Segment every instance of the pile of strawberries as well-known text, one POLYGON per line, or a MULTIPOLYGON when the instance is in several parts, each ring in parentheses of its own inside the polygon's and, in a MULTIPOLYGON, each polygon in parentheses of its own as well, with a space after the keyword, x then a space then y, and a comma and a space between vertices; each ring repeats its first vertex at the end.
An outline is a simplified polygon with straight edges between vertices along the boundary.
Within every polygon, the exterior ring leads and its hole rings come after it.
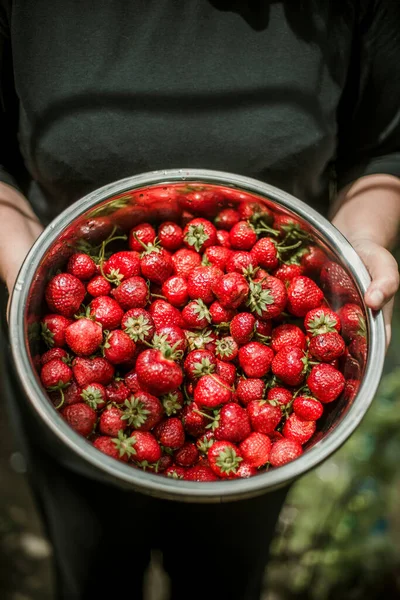
POLYGON ((315 442, 331 403, 345 396, 350 403, 357 392, 367 351, 365 324, 359 298, 347 273, 317 245, 308 231, 293 217, 273 211, 258 198, 211 186, 206 189, 188 187, 179 196, 180 218, 174 221, 144 222, 133 227, 126 236, 115 228, 98 246, 83 242, 68 259, 64 269, 49 280, 45 293, 48 311, 41 320, 42 337, 48 349, 40 356, 40 378, 57 410, 71 427, 107 455, 136 467, 171 477, 196 481, 211 481, 252 476, 294 460, 302 454, 304 445, 315 442))

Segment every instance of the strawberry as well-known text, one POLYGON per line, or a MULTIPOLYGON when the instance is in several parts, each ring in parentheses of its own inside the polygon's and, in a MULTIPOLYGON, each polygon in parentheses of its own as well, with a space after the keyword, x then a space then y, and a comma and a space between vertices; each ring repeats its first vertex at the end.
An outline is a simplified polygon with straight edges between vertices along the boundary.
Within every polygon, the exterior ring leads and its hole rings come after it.
POLYGON ((214 325, 218 325, 222 323, 229 323, 237 312, 233 309, 226 308, 221 305, 217 300, 211 304, 209 308, 209 312, 211 317, 211 321, 214 325))
POLYGON ((174 325, 179 327, 183 327, 183 321, 182 316, 179 310, 168 302, 164 300, 160 299, 155 301, 151 304, 149 308, 149 312, 154 322, 156 329, 160 327, 170 325, 174 325))
POLYGON ((317 335, 332 332, 336 332, 340 333, 341 329, 341 320, 338 314, 333 311, 330 308, 322 306, 308 312, 305 316, 304 321, 304 327, 309 335, 317 335))
POLYGON ((125 400, 123 408, 124 412, 122 420, 126 421, 128 426, 132 426, 135 430, 148 431, 152 429, 160 422, 164 415, 163 407, 159 399, 149 393, 142 391, 137 391, 126 400, 125 400))
POLYGON ((143 342, 148 342, 152 339, 155 332, 155 325, 152 317, 148 311, 140 308, 134 308, 127 311, 123 316, 121 322, 121 326, 124 331, 131 339, 134 343, 143 342))
POLYGON ((94 217, 86 220, 82 220, 78 226, 74 226, 74 233, 77 239, 82 239, 92 244, 98 244, 100 243, 111 235, 113 229, 113 225, 108 217, 94 217))
POLYGON ((230 249, 231 247, 229 239, 229 232, 224 230, 219 229, 218 231, 217 229, 217 243, 221 246, 230 249))
POLYGON ((194 402, 184 407, 182 413, 182 421, 185 431, 190 435, 197 438, 205 433, 206 429, 210 422, 206 415, 201 413, 200 407, 194 402))
POLYGON ((247 377, 256 378, 264 377, 269 372, 274 355, 272 349, 259 342, 250 342, 239 349, 239 363, 244 372, 247 377))
POLYGON ((120 283, 124 278, 127 279, 131 277, 140 275, 140 254, 135 251, 122 251, 114 253, 107 261, 105 261, 102 267, 102 274, 104 274, 107 280, 111 281, 116 284, 120 283))
POLYGON ((123 404, 125 400, 129 397, 131 390, 126 386, 122 380, 115 380, 108 384, 105 389, 108 402, 112 402, 118 404, 123 404))
POLYGON ((342 335, 348 342, 356 336, 366 336, 366 325, 364 315, 361 307, 356 304, 347 303, 338 310, 338 315, 342 324, 342 335))
POLYGON ((182 447, 175 451, 174 456, 175 461, 177 465, 185 467, 190 467, 194 465, 197 461, 199 457, 199 452, 194 443, 190 442, 185 442, 182 447))
POLYGON ((54 347, 45 352, 40 358, 40 366, 43 367, 47 363, 55 359, 59 359, 68 364, 69 360, 69 356, 67 352, 62 348, 54 347))
POLYGON ((215 352, 218 359, 228 362, 234 360, 238 355, 238 346, 233 337, 227 336, 216 341, 216 347, 215 352))
POLYGON ((251 400, 247 406, 247 412, 249 416, 252 429, 255 431, 265 434, 273 432, 280 422, 282 418, 282 413, 280 407, 276 406, 273 406, 264 400, 251 400))
POLYGON ((73 374, 71 368, 63 362, 63 360, 55 358, 46 363, 42 368, 40 375, 41 381, 44 387, 49 391, 56 391, 65 387, 70 383, 73 374))
POLYGON ((154 283, 162 285, 167 278, 173 273, 173 264, 170 253, 163 248, 155 245, 149 244, 146 250, 141 254, 140 265, 142 275, 154 283))
POLYGON ((307 421, 316 421, 322 416, 323 412, 323 405, 317 400, 311 397, 307 396, 297 396, 293 403, 293 411, 298 418, 307 421))
POLYGON ((271 337, 271 347, 276 354, 281 349, 288 346, 292 348, 297 347, 303 350, 306 348, 306 339, 304 334, 298 326, 287 323, 274 327, 271 337))
POLYGON ((107 296, 111 292, 112 288, 111 284, 101 275, 98 275, 92 278, 88 283, 86 287, 88 293, 93 297, 103 296, 107 296))
POLYGON ((73 361, 72 366, 73 375, 79 386, 82 387, 90 383, 100 383, 107 386, 111 381, 114 375, 114 367, 104 358, 100 357, 96 357, 92 359, 80 357, 76 357, 73 361))
POLYGON ((162 288, 162 293, 170 304, 176 307, 183 307, 188 301, 189 297, 188 290, 188 286, 187 282, 185 278, 180 276, 171 276, 163 283, 162 288))
POLYGON ((226 382, 229 386, 233 386, 236 379, 236 368, 234 364, 217 359, 217 363, 215 373, 217 375, 226 382))
POLYGON ((112 437, 117 437, 120 430, 123 431, 126 429, 127 425, 126 421, 122 420, 124 413, 118 407, 108 406, 101 414, 98 427, 100 433, 112 437))
POLYGON ((308 239, 309 236, 307 234, 302 223, 296 218, 286 214, 275 214, 273 224, 274 229, 288 237, 298 239, 308 239))
POLYGON ((125 364, 131 361, 135 354, 136 346, 128 334, 121 330, 116 329, 107 335, 103 348, 105 358, 112 364, 125 364))
POLYGON ((230 242, 233 249, 242 250, 246 251, 251 250, 257 241, 257 235, 254 229, 251 224, 246 221, 238 221, 230 230, 230 242))
POLYGON ((211 304, 215 298, 211 288, 213 282, 223 276, 223 272, 218 268, 214 266, 201 266, 195 268, 189 275, 187 281, 187 288, 189 296, 192 300, 201 299, 206 304, 211 304))
POLYGON ((160 458, 154 466, 155 468, 155 472, 160 473, 162 473, 167 469, 173 465, 173 457, 169 454, 162 454, 160 458))
POLYGON ((268 462, 272 444, 269 437, 259 432, 253 432, 240 443, 239 448, 244 459, 254 467, 259 467, 264 465, 268 462))
POLYGON ((258 265, 256 258, 250 252, 244 251, 233 251, 227 261, 225 269, 227 273, 236 272, 242 274, 249 272, 253 272, 257 269, 258 265))
POLYGON ((155 230, 150 223, 142 223, 132 228, 129 234, 128 242, 130 249, 139 252, 143 251, 143 245, 153 244, 155 242, 156 234, 155 230))
POLYGON ((77 253, 70 256, 68 261, 66 271, 81 280, 84 281, 91 279, 96 273, 96 265, 93 259, 89 255, 82 253, 77 253))
POLYGON ((136 368, 139 383, 147 388, 150 393, 155 395, 164 394, 176 389, 182 384, 183 378, 182 368, 174 361, 174 354, 171 348, 167 344, 162 350, 150 349, 142 352, 138 357, 136 363, 136 368))
POLYGON ((255 328, 256 339, 265 339, 270 337, 272 332, 272 325, 271 321, 263 321, 259 319, 256 319, 255 328))
POLYGON ((260 202, 255 201, 250 199, 245 201, 241 202, 237 208, 239 215, 242 220, 249 220, 254 223, 256 223, 260 220, 262 220, 267 224, 271 224, 273 217, 272 213, 265 205, 260 202))
POLYGON ((232 254, 231 250, 222 246, 209 246, 205 251, 203 255, 203 264, 215 266, 225 272, 227 263, 230 258, 232 254))
POLYGON ((195 251, 183 248, 174 253, 172 257, 173 268, 174 274, 187 278, 193 269, 201 265, 201 258, 199 254, 195 251))
POLYGON ((357 359, 361 366, 365 365, 367 358, 367 341, 365 337, 361 336, 355 336, 350 343, 348 348, 350 353, 353 357, 357 359))
POLYGON ((214 437, 218 440, 224 440, 236 443, 240 442, 250 435, 251 429, 249 417, 245 409, 235 403, 229 402, 222 407, 216 418, 216 426, 214 429, 214 437))
POLYGON ((212 217, 219 211, 219 202, 220 194, 219 190, 200 186, 188 186, 183 192, 179 200, 181 207, 195 214, 196 214, 208 217, 212 217))
POLYGON ((300 418, 293 412, 286 421, 284 426, 282 430, 284 437, 297 441, 301 445, 305 444, 313 435, 316 429, 316 421, 306 421, 300 418))
POLYGON ((342 373, 331 365, 323 363, 313 367, 307 380, 307 384, 312 394, 323 403, 328 403, 334 401, 343 391, 345 383, 345 379, 342 373))
POLYGON ((234 225, 235 225, 239 222, 240 218, 238 211, 232 208, 227 208, 220 211, 216 217, 214 221, 217 228, 223 230, 230 231, 234 225))
POLYGON ((301 276, 293 279, 289 284, 287 291, 288 298, 287 309, 292 315, 299 317, 303 317, 311 310, 319 307, 323 301, 324 297, 322 291, 313 280, 305 276, 301 276))
POLYGON ((157 334, 153 337, 152 344, 154 348, 162 350, 166 344, 167 344, 179 359, 179 354, 183 355, 186 350, 187 346, 187 340, 184 331, 180 328, 176 326, 166 326, 158 329, 157 334))
POLYGON ((185 442, 185 432, 182 423, 179 418, 173 417, 169 417, 158 424, 154 431, 154 435, 161 445, 172 450, 176 450, 182 447, 185 442))
POLYGON ((124 379, 124 383, 129 390, 131 392, 135 394, 136 392, 141 391, 145 391, 139 384, 136 371, 132 369, 125 375, 124 379))
POLYGON ((54 276, 47 285, 45 292, 46 301, 50 310, 65 317, 72 317, 78 310, 84 299, 86 292, 84 285, 77 277, 67 273, 61 273, 54 276))
POLYGON ((164 410, 167 416, 176 415, 180 413, 184 405, 184 401, 183 394, 178 390, 173 391, 175 392, 171 392, 161 397, 161 401, 163 405, 164 410))
POLYGON ((84 437, 88 437, 93 432, 97 419, 97 415, 95 411, 83 402, 66 406, 61 410, 61 414, 71 428, 84 437))
POLYGON ((132 450, 130 454, 131 458, 142 467, 146 467, 150 464, 156 463, 161 457, 161 449, 156 439, 153 434, 147 431, 134 431, 129 438, 129 444, 132 450))
POLYGON ((184 364, 184 369, 186 377, 191 381, 195 381, 202 376, 215 372, 217 363, 217 359, 213 353, 203 349, 190 351, 186 356, 184 364))
POLYGON ((177 465, 172 465, 165 470, 164 473, 165 476, 174 479, 182 479, 182 480, 187 477, 186 476, 187 469, 183 467, 175 466, 177 465))
POLYGON ((144 279, 138 276, 134 276, 122 281, 120 285, 111 292, 113 297, 124 311, 126 311, 132 308, 144 308, 148 302, 149 298, 149 289, 144 279))
POLYGON ((247 304, 251 312, 256 314, 262 319, 269 319, 278 317, 285 308, 287 297, 285 286, 282 281, 272 276, 268 276, 260 281, 251 281, 249 297, 247 304))
POLYGON ((217 481, 218 478, 210 467, 202 465, 196 465, 187 469, 184 475, 184 479, 190 481, 204 482, 208 482, 217 481))
POLYGON ((65 331, 72 321, 64 316, 55 314, 48 314, 42 319, 41 326, 41 335, 46 344, 49 348, 56 347, 63 347, 66 345, 65 338, 65 331))
POLYGON ((251 314, 246 312, 242 312, 234 316, 230 324, 230 332, 232 337, 238 345, 242 345, 246 344, 250 342, 255 332, 256 318, 251 314))
POLYGON ((281 280, 286 284, 296 277, 304 275, 304 270, 302 266, 294 264, 282 264, 273 272, 273 276, 281 280))
POLYGON ((242 405, 246 406, 253 400, 259 400, 263 398, 265 388, 265 384, 262 379, 252 378, 245 379, 241 378, 238 383, 236 389, 236 395, 238 400, 242 405))
POLYGON ((166 221, 161 224, 158 229, 158 238, 162 247, 171 252, 178 250, 182 246, 183 242, 183 231, 181 227, 175 223, 166 221))
POLYGON ((124 312, 116 300, 107 296, 100 296, 93 299, 89 306, 90 312, 90 316, 96 321, 101 324, 104 329, 107 330, 117 329, 120 325, 124 312))
POLYGON ((234 309, 239 307, 239 305, 247 299, 249 292, 249 286, 242 274, 232 272, 224 275, 212 283, 212 291, 222 306, 226 308, 234 309))
POLYGON ((81 390, 81 399, 89 406, 94 410, 103 409, 107 401, 106 389, 102 384, 96 383, 92 383, 84 386, 81 390))
POLYGON ((217 337, 215 333, 207 329, 200 331, 194 331, 185 330, 185 334, 188 342, 188 346, 190 350, 200 349, 204 349, 209 350, 213 352, 215 351, 215 344, 217 337))
MULTIPOLYGON (((63 401, 63 406, 66 406, 77 403, 82 402, 81 392, 81 388, 80 388, 73 379, 70 384, 63 390, 63 394, 64 398, 63 401)), ((57 391, 56 396, 57 404, 59 404, 59 395, 57 391)))
POLYGON ((201 218, 195 218, 186 225, 183 232, 185 245, 189 248, 201 253, 208 247, 215 245, 217 242, 217 232, 215 226, 208 220, 201 218))
POLYGON ((97 436, 93 442, 93 446, 105 454, 115 459, 120 460, 123 462, 128 462, 128 455, 125 451, 121 456, 122 446, 118 447, 115 441, 108 436, 97 436))
POLYGON ((326 261, 320 272, 320 277, 322 288, 328 296, 340 300, 341 304, 346 303, 361 304, 361 300, 351 279, 342 266, 332 261, 326 261))
POLYGON ((343 391, 344 398, 350 402, 352 402, 356 396, 358 392, 360 384, 360 381, 355 379, 347 379, 345 383, 344 393, 343 391))
POLYGON ((279 264, 279 260, 280 256, 276 242, 272 238, 266 237, 262 238, 255 243, 251 250, 251 255, 254 257, 256 264, 265 269, 270 271, 276 269, 279 264))
POLYGON ((326 254, 317 246, 309 246, 306 253, 305 252, 301 258, 301 265, 304 270, 304 274, 311 276, 318 276, 323 266, 327 260, 326 254))
POLYGON ((65 338, 68 345, 75 354, 79 356, 88 356, 94 354, 99 347, 103 340, 103 334, 102 325, 87 318, 82 318, 70 324, 65 331, 65 338))
POLYGON ((243 460, 240 464, 238 469, 235 475, 235 478, 248 478, 257 475, 257 469, 250 464, 250 463, 245 460, 243 460))
POLYGON ((206 455, 207 455, 209 449, 213 444, 215 441, 213 431, 209 430, 208 431, 200 436, 201 437, 197 436, 196 445, 196 446, 201 454, 206 455))
POLYGON ((273 374, 277 377, 284 383, 290 386, 296 386, 301 384, 306 374, 308 361, 303 351, 299 348, 284 347, 274 356, 271 367, 273 374))
POLYGON ((273 443, 270 454, 269 460, 270 464, 274 467, 279 467, 284 465, 294 460, 300 456, 303 452, 301 444, 295 440, 289 439, 284 438, 273 443))
POLYGON ((345 348, 345 343, 341 335, 335 332, 328 333, 317 335, 312 338, 309 345, 309 351, 311 355, 319 361, 330 362, 343 355, 345 348))
POLYGON ((204 375, 199 379, 194 391, 194 401, 202 408, 215 408, 223 404, 225 404, 231 401, 232 393, 228 385, 218 376, 211 374, 213 375, 204 375))
POLYGON ((217 476, 223 479, 231 479, 235 476, 243 459, 237 446, 228 441, 216 441, 211 447, 208 452, 208 458, 210 467, 217 476))
POLYGON ((287 405, 292 401, 293 395, 291 391, 286 388, 277 386, 270 389, 267 394, 267 398, 273 406, 273 402, 276 402, 282 405, 287 405))
POLYGON ((183 308, 182 315, 183 320, 187 328, 196 329, 204 329, 211 321, 211 317, 208 309, 202 299, 198 299, 190 302, 183 308))

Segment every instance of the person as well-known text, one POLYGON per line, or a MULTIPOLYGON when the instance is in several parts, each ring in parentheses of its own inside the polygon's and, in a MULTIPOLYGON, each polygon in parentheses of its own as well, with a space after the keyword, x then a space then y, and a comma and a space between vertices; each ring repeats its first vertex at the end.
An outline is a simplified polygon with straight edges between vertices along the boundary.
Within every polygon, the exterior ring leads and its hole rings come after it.
MULTIPOLYGON (((156 0, 76 2, 37 0, 1 0, 0 17, 1 70, 0 207, 0 275, 10 292, 23 259, 44 226, 66 206, 105 183, 142 172, 171 168, 208 168, 251 176, 284 189, 326 214, 357 250, 373 278, 364 300, 371 309, 384 311, 388 343, 393 299, 399 283, 397 263, 389 251, 396 239, 400 214, 400 81, 398 76, 400 5, 396 0, 264 0, 156 0)), ((57 598, 76 600, 91 598, 109 589, 136 598, 142 597, 142 578, 152 547, 163 551, 165 569, 171 577, 171 599, 221 598, 255 600, 260 597, 268 548, 287 488, 252 499, 220 505, 185 504, 147 497, 93 481, 56 462, 49 448, 41 447, 8 364, 7 327, 3 318, 2 377, 11 420, 28 464, 31 484, 53 548, 57 580, 57 598)))

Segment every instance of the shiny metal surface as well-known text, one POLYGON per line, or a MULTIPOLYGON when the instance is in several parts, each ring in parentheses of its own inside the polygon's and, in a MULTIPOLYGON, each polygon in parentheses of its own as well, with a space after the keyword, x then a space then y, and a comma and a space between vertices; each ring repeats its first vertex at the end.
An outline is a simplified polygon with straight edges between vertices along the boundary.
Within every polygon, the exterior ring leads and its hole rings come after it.
MULTIPOLYGON (((248 479, 202 483, 176 480, 136 469, 102 454, 69 427, 54 409, 42 388, 34 366, 35 341, 46 282, 73 250, 73 243, 77 226, 82 233, 91 235, 87 220, 105 213, 112 222, 123 221, 127 207, 123 195, 147 186, 189 183, 222 185, 254 194, 271 201, 273 205, 304 220, 311 232, 326 250, 334 256, 336 261, 343 265, 353 280, 359 294, 363 295, 370 282, 369 275, 360 258, 344 237, 321 215, 293 196, 262 182, 233 174, 208 170, 176 169, 142 174, 115 182, 93 192, 74 204, 57 217, 45 230, 30 251, 20 271, 12 296, 10 312, 10 336, 13 359, 29 407, 36 414, 40 433, 49 441, 61 461, 74 469, 91 477, 160 497, 190 502, 221 502, 254 496, 285 485, 318 465, 338 449, 358 427, 373 399, 382 373, 385 351, 385 332, 382 313, 374 314, 364 306, 368 332, 368 358, 360 388, 350 406, 339 401, 324 425, 323 436, 297 460, 282 467, 248 479)), ((130 227, 142 220, 140 210, 128 204, 130 227)), ((164 198, 158 208, 163 215, 174 210, 164 198)))

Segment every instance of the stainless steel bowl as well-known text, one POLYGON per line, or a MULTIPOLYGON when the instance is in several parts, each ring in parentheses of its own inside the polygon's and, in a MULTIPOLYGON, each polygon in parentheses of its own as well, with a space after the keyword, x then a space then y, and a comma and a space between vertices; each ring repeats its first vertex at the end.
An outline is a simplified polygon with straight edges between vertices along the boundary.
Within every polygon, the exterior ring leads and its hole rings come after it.
POLYGON ((63 464, 90 477, 159 497, 190 502, 221 502, 250 497, 278 488, 292 481, 324 461, 344 443, 359 425, 374 397, 382 372, 385 350, 385 333, 382 313, 375 314, 364 305, 362 298, 370 282, 368 273, 357 253, 339 231, 318 213, 298 199, 276 188, 256 180, 228 173, 207 170, 175 169, 147 173, 117 181, 92 192, 68 208, 49 225, 35 243, 22 265, 12 296, 9 325, 12 353, 17 374, 27 399, 27 410, 31 410, 37 421, 37 436, 48 445, 63 464), (248 479, 201 483, 176 480, 136 469, 104 455, 71 429, 53 407, 41 385, 35 366, 37 332, 43 308, 44 288, 49 279, 74 250, 77 237, 101 240, 110 232, 101 229, 102 217, 128 229, 155 213, 161 218, 172 220, 176 206, 164 186, 193 185, 220 185, 259 196, 275 208, 294 216, 304 223, 320 245, 343 266, 351 278, 365 312, 368 332, 368 356, 358 393, 351 402, 343 398, 336 401, 319 434, 300 458, 284 466, 248 479), (160 186, 159 200, 148 209, 146 190, 153 190, 154 186, 160 186))

